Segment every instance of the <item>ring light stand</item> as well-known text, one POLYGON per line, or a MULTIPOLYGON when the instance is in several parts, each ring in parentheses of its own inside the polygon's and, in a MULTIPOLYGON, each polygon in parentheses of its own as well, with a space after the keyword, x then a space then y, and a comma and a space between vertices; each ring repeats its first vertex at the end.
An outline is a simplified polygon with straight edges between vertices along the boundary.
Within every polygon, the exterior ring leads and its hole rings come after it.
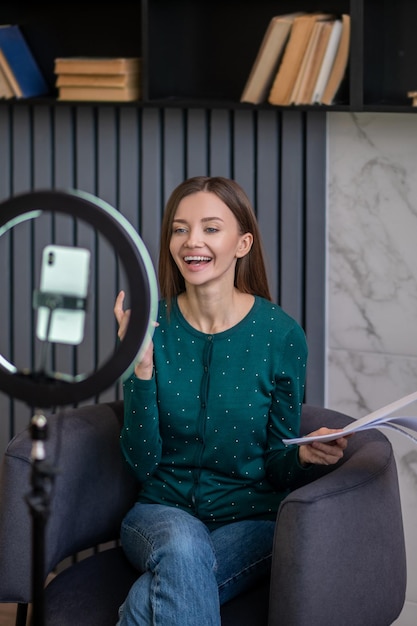
POLYGON ((90 224, 106 238, 117 254, 125 271, 130 295, 131 318, 136 322, 128 324, 125 336, 117 345, 111 356, 92 373, 87 376, 77 377, 70 382, 59 377, 49 377, 42 372, 34 373, 20 372, 0 354, 0 390, 37 408, 30 424, 32 443, 32 492, 28 495, 27 500, 33 519, 33 560, 32 567, 33 603, 32 626, 43 626, 44 618, 43 585, 45 576, 44 549, 45 528, 49 511, 49 492, 55 471, 45 460, 44 442, 47 438, 47 421, 41 409, 71 404, 89 398, 106 389, 126 372, 135 360, 147 336, 152 336, 158 300, 156 277, 148 251, 138 234, 129 222, 110 205, 90 194, 76 190, 63 191, 43 190, 15 196, 0 204, 0 236, 19 223, 39 216, 45 211, 68 214, 90 224))

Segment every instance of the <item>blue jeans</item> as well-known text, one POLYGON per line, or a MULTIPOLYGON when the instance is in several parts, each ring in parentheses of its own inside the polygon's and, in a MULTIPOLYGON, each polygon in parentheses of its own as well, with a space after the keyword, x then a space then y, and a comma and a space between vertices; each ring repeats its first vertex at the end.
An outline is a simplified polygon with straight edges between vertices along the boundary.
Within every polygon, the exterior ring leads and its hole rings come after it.
POLYGON ((128 559, 142 573, 132 587, 124 603, 120 608, 118 626, 220 626, 220 605, 252 586, 270 570, 273 539, 275 523, 271 521, 240 521, 223 526, 211 532, 204 523, 184 510, 157 504, 136 504, 126 515, 121 527, 121 542, 128 559))

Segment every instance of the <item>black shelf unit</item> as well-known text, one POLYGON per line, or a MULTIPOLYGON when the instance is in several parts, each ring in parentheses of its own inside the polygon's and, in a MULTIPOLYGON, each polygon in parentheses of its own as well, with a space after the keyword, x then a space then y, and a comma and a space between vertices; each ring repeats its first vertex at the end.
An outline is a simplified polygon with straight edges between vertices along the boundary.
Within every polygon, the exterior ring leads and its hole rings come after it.
MULTIPOLYGON (((345 80, 334 105, 319 110, 415 112, 406 92, 417 89, 416 63, 417 59, 417 43, 414 26, 417 20, 417 3, 413 0, 299 0, 241 2, 234 0, 144 0, 133 3, 123 1, 99 5, 91 3, 25 4, 1 3, 0 23, 19 23, 50 86, 51 97, 38 100, 51 102, 56 98, 54 60, 58 56, 141 56, 143 65, 142 100, 128 105, 163 107, 249 108, 254 105, 240 104, 239 99, 269 20, 271 16, 294 11, 322 11, 336 14, 349 13, 351 17, 351 52, 345 80)), ((267 102, 254 108, 269 108, 267 102)), ((296 107, 306 110, 318 108, 312 107, 296 107)))

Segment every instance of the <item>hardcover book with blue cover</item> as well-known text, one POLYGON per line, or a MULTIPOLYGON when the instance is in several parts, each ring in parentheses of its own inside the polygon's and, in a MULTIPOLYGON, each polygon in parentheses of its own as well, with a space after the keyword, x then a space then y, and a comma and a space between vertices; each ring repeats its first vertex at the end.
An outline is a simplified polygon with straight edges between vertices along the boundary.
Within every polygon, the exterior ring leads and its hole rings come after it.
POLYGON ((18 25, 0 25, 0 48, 19 86, 21 94, 20 97, 27 98, 43 95, 49 93, 49 87, 18 25))

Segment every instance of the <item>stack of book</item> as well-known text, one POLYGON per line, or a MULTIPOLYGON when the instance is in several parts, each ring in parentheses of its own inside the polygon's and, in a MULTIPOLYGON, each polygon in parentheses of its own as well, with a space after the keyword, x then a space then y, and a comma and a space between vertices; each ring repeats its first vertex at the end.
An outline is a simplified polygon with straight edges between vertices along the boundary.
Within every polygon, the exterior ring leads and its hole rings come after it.
POLYGON ((333 104, 345 75, 349 57, 350 35, 350 15, 344 14, 340 17, 325 13, 294 13, 274 17, 270 22, 241 96, 241 102, 259 104, 267 100, 270 104, 284 106, 292 105, 333 104))
POLYGON ((18 25, 10 24, 5 25, 0 25, 0 98, 4 99, 17 98, 29 98, 44 95, 49 92, 49 88, 26 40, 18 25))
POLYGON ((69 57, 65 58, 55 58, 54 71, 56 75, 56 86, 58 90, 58 100, 85 101, 132 101, 139 100, 141 96, 141 71, 141 59, 136 57, 69 57))

